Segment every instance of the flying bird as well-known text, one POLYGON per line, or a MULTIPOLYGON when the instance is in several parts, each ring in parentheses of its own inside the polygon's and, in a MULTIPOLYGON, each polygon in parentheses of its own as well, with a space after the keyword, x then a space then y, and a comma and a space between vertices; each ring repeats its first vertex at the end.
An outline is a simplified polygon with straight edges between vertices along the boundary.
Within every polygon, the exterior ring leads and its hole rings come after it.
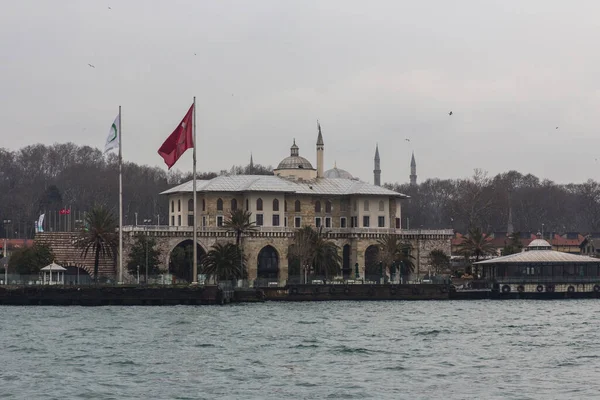
POLYGON ((95 67, 94 65, 88 63, 88 66, 92 68, 96 68, 95 67))
POLYGON ((450 116, 454 115, 453 114, 453 112, 451 111, 447 114, 450 116))
POLYGON ((554 129, 558 129, 558 125, 557 127, 554 129))
POLYGON ((108 9, 111 10, 112 9, 109 5, 108 9))
POLYGON ((410 142, 410 139, 409 138, 405 138, 405 141, 410 142))

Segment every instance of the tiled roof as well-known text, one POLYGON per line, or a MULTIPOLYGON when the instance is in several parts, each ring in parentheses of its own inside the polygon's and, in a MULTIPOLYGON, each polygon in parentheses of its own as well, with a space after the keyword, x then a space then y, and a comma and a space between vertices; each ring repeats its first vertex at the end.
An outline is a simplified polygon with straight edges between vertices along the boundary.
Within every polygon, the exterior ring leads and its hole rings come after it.
MULTIPOLYGON (((277 192, 303 194, 330 195, 379 195, 403 198, 408 198, 408 196, 385 188, 360 181, 348 179, 320 178, 310 181, 296 181, 273 175, 234 175, 232 176, 219 176, 210 180, 197 180, 197 192, 277 192)), ((193 181, 189 181, 160 193, 164 195, 176 193, 191 193, 193 189, 193 181)))
POLYGON ((550 250, 530 250, 532 251, 527 251, 478 262, 474 264, 517 263, 534 263, 538 262, 571 263, 588 263, 592 262, 596 263, 600 263, 600 259, 586 256, 577 255, 550 250))

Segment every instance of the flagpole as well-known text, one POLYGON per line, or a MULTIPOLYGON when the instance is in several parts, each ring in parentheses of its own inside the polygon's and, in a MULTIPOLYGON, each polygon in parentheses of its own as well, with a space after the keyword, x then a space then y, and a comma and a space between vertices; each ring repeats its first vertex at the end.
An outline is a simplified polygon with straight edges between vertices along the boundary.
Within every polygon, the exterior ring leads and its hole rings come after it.
POLYGON ((122 200, 122 125, 121 110, 121 106, 119 106, 119 125, 118 129, 119 139, 119 201, 119 259, 118 263, 119 273, 119 284, 123 284, 123 217, 122 213, 123 209, 122 200))
POLYGON ((198 282, 197 247, 197 212, 196 214, 197 206, 196 179, 196 98, 194 95, 193 102, 193 206, 194 210, 193 215, 193 271, 192 284, 197 286, 198 282))

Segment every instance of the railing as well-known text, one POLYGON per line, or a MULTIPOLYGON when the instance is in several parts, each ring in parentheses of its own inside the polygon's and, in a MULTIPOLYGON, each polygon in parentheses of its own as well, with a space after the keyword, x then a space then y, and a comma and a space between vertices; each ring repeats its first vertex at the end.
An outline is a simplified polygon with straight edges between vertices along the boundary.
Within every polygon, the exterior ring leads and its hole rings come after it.
MULTIPOLYGON (((415 235, 444 235, 449 236, 453 235, 453 231, 449 229, 430 230, 426 229, 412 230, 405 230, 389 228, 327 228, 323 227, 323 232, 329 234, 386 234, 415 235)), ((123 232, 193 232, 193 227, 187 226, 148 225, 135 225, 133 226, 123 226, 123 232)), ((293 234, 298 228, 284 227, 269 227, 261 226, 256 229, 255 233, 284 233, 293 234)), ((197 232, 201 233, 206 232, 212 232, 217 233, 228 232, 224 227, 198 227, 197 232)))
POLYGON ((600 276, 560 276, 546 277, 542 276, 536 277, 534 276, 530 277, 516 276, 511 277, 506 277, 482 278, 486 280, 499 283, 533 283, 531 284, 540 283, 600 283, 600 276))

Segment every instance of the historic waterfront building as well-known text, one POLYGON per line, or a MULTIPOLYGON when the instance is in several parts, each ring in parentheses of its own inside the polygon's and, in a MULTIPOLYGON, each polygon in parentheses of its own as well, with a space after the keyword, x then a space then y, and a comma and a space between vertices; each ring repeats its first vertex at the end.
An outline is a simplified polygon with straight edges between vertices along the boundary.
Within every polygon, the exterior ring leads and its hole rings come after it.
MULTIPOLYGON (((259 230, 244 237, 244 252, 248 259, 250 279, 261 278, 282 281, 288 278, 288 250, 293 241, 294 231, 306 225, 323 229, 326 234, 339 245, 343 262, 343 275, 347 277, 354 273, 354 265, 358 262, 362 277, 367 264, 375 262, 377 253, 377 240, 385 234, 399 235, 405 240, 413 242, 414 254, 419 272, 424 272, 427 254, 431 249, 439 248, 450 254, 451 230, 425 231, 401 231, 401 202, 406 196, 380 186, 379 148, 375 152, 374 185, 356 179, 349 172, 336 168, 324 171, 324 142, 320 129, 316 145, 316 169, 306 158, 302 157, 295 140, 290 149, 290 155, 282 160, 274 170, 274 175, 223 175, 210 180, 197 181, 197 222, 199 229, 199 243, 202 252, 206 252, 215 243, 222 240, 231 240, 233 234, 224 230, 223 225, 231 211, 241 208, 250 211, 259 230)), ((175 236, 164 249, 167 256, 181 239, 181 233, 189 235, 194 223, 192 182, 190 181, 160 193, 168 197, 169 207, 169 227, 159 228, 166 234, 175 236)))
MULTIPOLYGON (((306 225, 319 228, 339 246, 342 259, 342 275, 346 278, 354 277, 357 263, 361 279, 365 276, 365 267, 377 263, 378 240, 387 234, 398 235, 400 239, 412 243, 416 276, 427 273, 430 250, 439 249, 449 254, 452 230, 401 230, 401 205, 406 196, 379 185, 381 173, 378 146, 374 158, 374 184, 363 182, 336 165, 331 169, 324 171, 325 147, 320 128, 316 144, 316 169, 307 158, 300 155, 300 149, 294 140, 289 153, 274 169, 274 175, 222 175, 213 179, 197 181, 197 212, 194 216, 192 180, 160 193, 168 198, 168 226, 124 226, 124 261, 128 259, 129 250, 134 236, 139 233, 154 237, 162 255, 162 269, 167 271, 171 254, 176 247, 184 247, 192 243, 194 219, 197 218, 199 255, 206 254, 214 244, 235 241, 235 234, 226 230, 223 225, 232 210, 240 209, 249 210, 258 229, 242 237, 242 247, 247 261, 249 278, 284 283, 288 278, 288 253, 296 230, 306 225)), ((90 263, 81 259, 78 254, 66 254, 59 259, 66 265, 78 265, 91 273, 90 263)), ((70 235, 66 233, 58 239, 48 236, 47 240, 55 240, 56 248, 69 248, 70 235)), ((112 260, 101 266, 101 274, 115 277, 116 269, 112 260)))

